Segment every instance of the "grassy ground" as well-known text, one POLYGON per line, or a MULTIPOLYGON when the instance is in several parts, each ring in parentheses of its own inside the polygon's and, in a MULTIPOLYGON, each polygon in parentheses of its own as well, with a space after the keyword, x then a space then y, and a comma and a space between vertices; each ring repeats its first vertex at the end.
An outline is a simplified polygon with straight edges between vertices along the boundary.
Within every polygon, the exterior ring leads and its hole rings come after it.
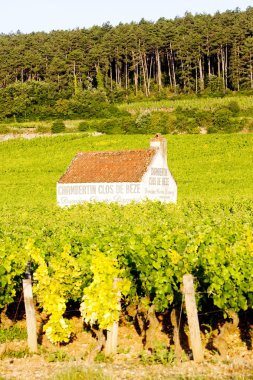
MULTIPOLYGON (((76 134, 47 138, 39 138, 29 141, 22 139, 8 141, 0 143, 0 156, 1 160, 0 173, 0 185, 3 190, 0 194, 0 206, 5 205, 9 208, 21 206, 34 207, 39 206, 50 207, 56 204, 56 195, 55 190, 56 182, 66 169, 74 156, 79 151, 115 150, 128 149, 142 149, 148 147, 150 136, 144 135, 128 135, 98 136, 94 137, 81 134, 76 134)), ((252 174, 253 154, 253 134, 231 134, 229 135, 187 135, 167 136, 168 142, 168 158, 169 166, 178 185, 179 203, 185 200, 196 200, 212 202, 236 199, 253 199, 253 178, 252 174)))

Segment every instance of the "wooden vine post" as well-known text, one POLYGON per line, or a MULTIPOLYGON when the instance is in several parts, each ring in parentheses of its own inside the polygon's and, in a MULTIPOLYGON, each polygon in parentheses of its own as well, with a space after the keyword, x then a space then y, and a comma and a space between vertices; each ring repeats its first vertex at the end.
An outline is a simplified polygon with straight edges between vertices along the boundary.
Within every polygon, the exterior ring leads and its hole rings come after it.
POLYGON ((28 345, 30 352, 34 352, 34 353, 38 352, 37 341, 37 337, 36 320, 34 304, 33 300, 32 285, 32 281, 30 272, 27 269, 26 276, 27 278, 23 280, 23 287, 24 299, 25 307, 26 319, 27 331, 28 341, 28 345))
POLYGON ((203 353, 201 340, 199 322, 198 318, 196 302, 195 295, 193 280, 193 276, 191 274, 187 274, 183 276, 183 291, 185 298, 186 309, 189 328, 190 336, 191 343, 194 361, 199 363, 203 361, 204 357, 203 358, 203 353))
MULTIPOLYGON (((106 338, 105 351, 105 355, 109 356, 107 355, 115 354, 117 353, 118 337, 118 321, 115 321, 113 324, 112 328, 109 330, 107 330, 106 338)), ((117 282, 121 280, 120 278, 115 278, 113 284, 114 289, 116 289, 117 285, 117 282)), ((120 292, 119 292, 117 293, 118 297, 118 301, 120 304, 121 294, 120 292)))

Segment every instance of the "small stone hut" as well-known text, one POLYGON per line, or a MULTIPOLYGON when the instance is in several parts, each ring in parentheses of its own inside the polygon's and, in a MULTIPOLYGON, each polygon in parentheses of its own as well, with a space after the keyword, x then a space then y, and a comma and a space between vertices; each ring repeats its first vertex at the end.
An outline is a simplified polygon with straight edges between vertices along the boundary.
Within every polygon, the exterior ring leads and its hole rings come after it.
POLYGON ((155 201, 156 200, 168 203, 177 201, 177 185, 168 167, 167 158, 167 140, 158 133, 150 141, 150 148, 142 150, 113 151, 91 152, 81 152, 76 155, 63 175, 59 180, 57 184, 57 204, 61 207, 86 202, 118 202, 122 204, 126 204, 133 201, 138 202, 147 199, 155 201))

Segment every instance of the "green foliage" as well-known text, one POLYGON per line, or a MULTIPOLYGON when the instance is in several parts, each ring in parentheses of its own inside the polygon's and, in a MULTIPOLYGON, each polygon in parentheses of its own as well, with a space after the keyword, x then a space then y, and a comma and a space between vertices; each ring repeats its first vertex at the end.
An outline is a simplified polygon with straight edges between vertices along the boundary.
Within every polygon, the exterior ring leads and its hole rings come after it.
POLYGON ((97 369, 95 370, 87 368, 88 369, 79 368, 75 367, 71 368, 65 372, 60 373, 60 374, 55 377, 54 377, 50 380, 111 380, 111 377, 104 375, 102 371, 97 369))
POLYGON ((212 126, 213 119, 212 117, 212 113, 208 111, 198 111, 195 115, 195 119, 198 126, 198 127, 202 128, 206 128, 207 129, 212 126))
POLYGON ((0 128, 0 134, 8 134, 10 131, 9 127, 5 125, 2 125, 1 123, 0 128))
POLYGON ((27 336, 26 329, 20 328, 16 326, 14 326, 7 329, 0 329, 0 343, 16 340, 26 340, 27 336))
POLYGON ((38 116, 42 118, 47 114, 52 115, 52 111, 51 107, 53 103, 52 100, 54 90, 54 87, 44 82, 29 81, 24 83, 18 82, 10 85, 5 88, 1 89, 0 94, 0 119, 15 117, 19 119, 24 119, 32 117, 34 118, 38 116))
POLYGON ((251 26, 253 18, 251 6, 244 11, 228 11, 211 15, 207 14, 185 15, 174 20, 162 18, 155 23, 148 21, 138 23, 120 24, 114 27, 95 26, 88 29, 53 31, 49 33, 12 34, 0 36, 0 55, 6 58, 0 62, 0 116, 2 120, 6 118, 30 119, 34 117, 44 119, 51 117, 63 118, 67 117, 76 118, 80 115, 79 111, 86 115, 101 111, 94 106, 75 98, 85 96, 92 97, 97 92, 113 103, 128 102, 149 98, 158 100, 167 99, 174 95, 195 93, 199 96, 223 97, 230 91, 240 91, 252 96, 251 58, 252 54, 252 45, 251 26), (196 67, 196 57, 198 57, 198 67, 196 67), (227 40, 224 41, 223 30, 227 40))
POLYGON ((80 122, 78 127, 79 131, 83 132, 87 132, 86 131, 90 130, 89 124, 87 122, 83 121, 81 122, 80 122))
POLYGON ((16 350, 8 349, 1 354, 1 359, 9 358, 13 358, 18 359, 25 358, 31 356, 31 354, 28 349, 29 348, 23 348, 25 349, 16 350))
POLYGON ((54 133, 61 133, 65 131, 65 125, 63 121, 62 120, 58 120, 54 122, 53 121, 51 128, 51 132, 54 133))
POLYGON ((109 134, 115 134, 134 133, 135 131, 135 127, 133 118, 130 116, 122 116, 124 117, 116 118, 112 118, 105 120, 99 120, 96 125, 96 130, 99 132, 109 134))
POLYGON ((230 101, 227 106, 227 107, 229 110, 233 115, 234 116, 238 115, 240 111, 240 107, 238 102, 234 100, 230 101))
POLYGON ((221 97, 224 96, 225 91, 224 90, 224 84, 223 79, 224 78, 213 75, 212 74, 208 80, 208 85, 206 91, 207 92, 209 96, 217 97, 221 97))
POLYGON ((182 115, 178 115, 175 122, 174 127, 175 125, 175 131, 174 129, 173 133, 182 133, 197 134, 200 132, 198 124, 194 119, 188 119, 186 118, 182 115))
POLYGON ((141 352, 140 357, 140 361, 144 364, 162 364, 164 365, 169 364, 173 364, 173 363, 175 359, 175 353, 173 349, 172 348, 168 349, 165 344, 161 343, 162 342, 158 342, 154 345, 154 350, 153 348, 152 352, 146 351, 141 352))
POLYGON ((51 132, 50 131, 50 127, 46 125, 39 125, 36 129, 36 133, 42 134, 47 133, 51 132))
POLYGON ((16 294, 16 289, 21 288, 22 276, 25 270, 26 264, 26 257, 22 257, 18 261, 16 255, 19 246, 16 235, 12 237, 10 233, 9 235, 5 236, 5 232, 1 229, 0 234, 5 237, 5 244, 0 244, 0 308, 2 308, 7 304, 9 304, 14 301, 16 294))
POLYGON ((150 111, 146 110, 148 111, 144 111, 137 116, 135 123, 136 123, 136 127, 137 133, 144 134, 146 134, 150 132, 151 126, 151 116, 150 111))
POLYGON ((100 91, 105 93, 105 91, 104 80, 103 75, 99 66, 98 64, 96 67, 96 88, 100 91))
MULTIPOLYGON (((208 127, 208 133, 229 133, 236 132, 240 131, 243 127, 244 125, 244 121, 242 120, 237 120, 233 118, 232 117, 233 113, 227 108, 217 109, 213 114, 213 124, 208 127)), ((232 105, 232 109, 235 107, 233 112, 236 113, 236 106, 232 105)))
POLYGON ((47 353, 49 354, 46 356, 46 360, 51 363, 54 362, 62 362, 69 361, 71 360, 70 356, 66 352, 61 349, 58 349, 58 350, 47 353))
POLYGON ((50 266, 49 268, 44 258, 39 249, 35 247, 33 241, 29 240, 25 248, 29 256, 37 266, 37 268, 34 274, 34 279, 37 281, 34 287, 34 294, 38 294, 38 301, 42 306, 44 311, 49 315, 49 319, 43 328, 49 340, 53 343, 61 343, 70 341, 72 330, 72 326, 63 316, 66 309, 66 303, 69 299, 76 300, 79 296, 82 283, 82 275, 79 263, 70 254, 70 246, 64 246, 63 251, 57 255, 55 254, 50 260, 50 266))
POLYGON ((253 236, 252 205, 252 135, 202 135, 168 136, 169 156, 170 167, 180 188, 178 205, 169 205, 156 202, 147 202, 122 206, 117 204, 89 203, 61 210, 55 206, 55 183, 66 168, 76 152, 82 150, 100 150, 138 149, 147 147, 150 135, 84 137, 79 134, 70 136, 58 136, 52 139, 43 138, 32 141, 8 141, 0 145, 1 158, 6 162, 1 174, 4 189, 1 193, 0 234, 1 239, 0 254, 0 297, 1 307, 13 302, 16 293, 22 289, 21 283, 27 260, 32 258, 35 283, 34 292, 40 305, 48 315, 48 321, 44 330, 52 342, 69 342, 73 329, 65 314, 67 301, 82 302, 82 295, 86 294, 84 314, 90 322, 94 321, 107 328, 118 317, 120 312, 113 284, 113 277, 126 278, 131 284, 128 294, 127 303, 135 303, 144 297, 161 312, 182 303, 182 276, 186 273, 192 273, 196 279, 196 289, 199 294, 198 307, 204 309, 206 304, 212 304, 224 311, 232 308, 237 311, 252 307, 253 292, 252 273, 253 236))
MULTIPOLYGON (((83 318, 89 323, 98 323, 101 328, 110 328, 111 324, 119 318, 120 309, 116 292, 129 293, 128 302, 135 302, 145 296, 161 313, 170 307, 181 305, 182 299, 181 289, 183 274, 192 273, 196 279, 196 285, 199 296, 199 309, 212 299, 214 305, 224 311, 230 309, 237 311, 251 307, 253 287, 252 276, 253 232, 251 203, 217 204, 208 207, 200 202, 184 204, 180 207, 152 202, 145 202, 140 204, 130 204, 126 206, 99 204, 87 204, 67 210, 59 210, 58 222, 55 215, 44 215, 43 221, 48 225, 47 229, 31 226, 37 237, 35 243, 29 242, 26 248, 36 266, 34 277, 37 282, 34 287, 34 292, 40 304, 50 317, 44 329, 51 342, 66 342, 71 338, 72 327, 63 315, 66 309, 66 303, 71 300, 80 302, 82 293, 86 294, 81 307, 83 318), (113 279, 117 276, 128 279, 117 282, 117 287, 113 288, 113 279), (71 244, 62 251, 67 241, 71 244), (97 251, 91 250, 91 246, 97 246, 97 251), (129 280, 132 286, 129 291, 129 280), (50 253, 42 255, 42 251, 50 253), (34 244, 39 245, 39 250, 34 244)), ((24 244, 25 235, 21 238, 24 244)))
POLYGON ((104 253, 97 251, 92 251, 92 259, 91 270, 93 274, 93 278, 92 282, 84 291, 83 301, 80 308, 81 314, 85 322, 91 324, 91 325, 97 323, 101 329, 109 329, 112 327, 113 323, 119 320, 120 312, 121 310, 118 293, 125 295, 129 292, 130 286, 129 280, 121 278, 124 276, 124 270, 120 269, 116 258, 107 257, 104 253), (115 279, 120 278, 121 279, 114 283, 115 279))
POLYGON ((253 132, 253 120, 251 121, 247 124, 246 125, 247 129, 248 127, 249 132, 253 132))
POLYGON ((112 363, 113 361, 113 357, 111 356, 105 355, 105 353, 104 352, 100 352, 95 356, 94 361, 94 362, 99 363, 112 363))
POLYGON ((68 101, 67 100, 65 115, 69 115, 73 117, 80 117, 84 119, 94 119, 115 117, 120 116, 125 116, 129 114, 125 111, 119 111, 118 108, 108 103, 105 93, 101 91, 97 90, 91 91, 84 91, 73 97, 68 101))

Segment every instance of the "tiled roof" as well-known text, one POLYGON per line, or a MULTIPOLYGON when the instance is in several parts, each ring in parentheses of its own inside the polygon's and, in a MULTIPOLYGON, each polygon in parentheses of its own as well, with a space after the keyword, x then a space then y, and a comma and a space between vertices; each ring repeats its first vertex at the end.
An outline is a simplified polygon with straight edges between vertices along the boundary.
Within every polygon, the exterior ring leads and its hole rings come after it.
POLYGON ((81 152, 76 155, 64 175, 60 178, 59 183, 81 183, 114 182, 140 182, 147 168, 156 152, 156 149, 151 148, 144 150, 115 151, 107 152, 106 151, 100 152, 81 152))

